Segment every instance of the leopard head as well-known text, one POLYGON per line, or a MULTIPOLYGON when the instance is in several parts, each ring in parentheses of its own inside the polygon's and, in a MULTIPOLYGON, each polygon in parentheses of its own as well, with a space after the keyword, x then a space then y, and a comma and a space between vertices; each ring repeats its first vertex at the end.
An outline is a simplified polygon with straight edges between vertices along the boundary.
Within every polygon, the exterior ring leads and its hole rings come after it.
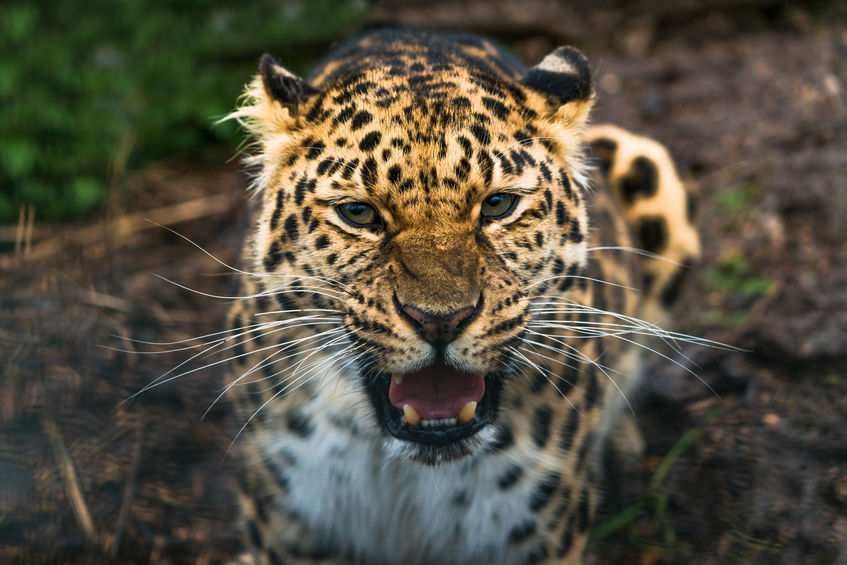
POLYGON ((453 41, 407 32, 380 32, 345 48, 307 80, 295 76, 266 54, 236 116, 254 134, 259 148, 254 159, 261 170, 255 183, 262 207, 251 245, 253 266, 266 290, 293 280, 308 281, 315 292, 278 293, 285 310, 334 309, 343 323, 348 362, 338 378, 354 380, 371 409, 373 429, 412 457, 427 463, 462 457, 494 440, 500 397, 515 377, 514 349, 529 321, 529 298, 543 292, 567 292, 566 274, 574 275, 586 262, 586 215, 582 193, 585 182, 582 132, 593 99, 586 59, 573 48, 558 48, 527 71, 484 40, 458 35, 453 41))

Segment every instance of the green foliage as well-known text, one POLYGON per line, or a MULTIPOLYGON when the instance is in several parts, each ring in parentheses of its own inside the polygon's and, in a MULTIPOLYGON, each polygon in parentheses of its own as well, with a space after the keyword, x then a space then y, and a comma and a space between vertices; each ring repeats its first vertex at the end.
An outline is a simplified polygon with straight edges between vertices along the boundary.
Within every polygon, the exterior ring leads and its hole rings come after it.
POLYGON ((725 297, 722 307, 714 307, 704 312, 704 323, 736 326, 746 324, 750 318, 750 306, 774 289, 774 281, 761 275, 753 264, 744 256, 739 253, 733 251, 725 253, 722 257, 707 268, 703 275, 706 284, 710 290, 719 293, 725 297))
POLYGON ((729 562, 736 563, 771 562, 779 561, 777 556, 781 553, 783 548, 780 544, 757 536, 746 530, 741 526, 732 526, 731 532, 725 542, 726 546, 726 557, 729 562), (766 559, 761 561, 764 556, 766 559))
POLYGON ((259 55, 265 50, 280 56, 291 69, 301 72, 321 50, 307 47, 337 39, 364 11, 364 2, 353 0, 289 0, 242 2, 231 0, 193 0, 181 3, 164 0, 89 0, 84 3, 36 1, 0 4, 0 222, 15 218, 21 203, 34 203, 40 220, 55 220, 84 213, 104 202, 110 169, 129 150, 129 167, 140 167, 146 162, 213 143, 238 144, 239 134, 231 123, 211 128, 212 122, 232 109, 245 81, 255 70, 259 55))
POLYGON ((716 262, 705 274, 705 278, 710 287, 717 291, 724 293, 733 293, 745 296, 755 296, 767 294, 773 284, 772 280, 757 276, 747 259, 737 253, 729 253, 716 262))
MULTIPOLYGON (((592 539, 596 541, 604 540, 617 533, 624 533, 631 544, 645 555, 672 557, 686 557, 690 552, 690 547, 678 539, 675 518, 671 509, 671 501, 675 495, 666 483, 667 475, 680 461, 681 457, 695 444, 701 434, 720 414, 716 409, 709 413, 701 424, 685 431, 665 455, 650 479, 648 487, 642 499, 608 518, 594 527, 591 534, 592 539)), ((651 562, 655 559, 643 559, 651 562)))
POLYGON ((756 181, 751 181, 745 184, 733 186, 722 190, 717 193, 715 199, 722 212, 730 216, 736 215, 745 210, 760 202, 764 195, 765 190, 763 185, 756 181))

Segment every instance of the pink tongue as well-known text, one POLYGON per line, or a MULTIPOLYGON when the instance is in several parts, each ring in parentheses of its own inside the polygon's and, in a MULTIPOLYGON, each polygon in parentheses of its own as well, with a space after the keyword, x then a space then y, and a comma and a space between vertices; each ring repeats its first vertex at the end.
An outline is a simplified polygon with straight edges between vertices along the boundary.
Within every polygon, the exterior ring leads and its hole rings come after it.
POLYGON ((405 403, 411 405, 423 419, 456 417, 464 406, 471 401, 479 401, 485 393, 485 385, 483 375, 460 371, 441 362, 415 372, 404 374, 400 385, 391 379, 389 391, 389 399, 394 407, 402 410, 405 403))

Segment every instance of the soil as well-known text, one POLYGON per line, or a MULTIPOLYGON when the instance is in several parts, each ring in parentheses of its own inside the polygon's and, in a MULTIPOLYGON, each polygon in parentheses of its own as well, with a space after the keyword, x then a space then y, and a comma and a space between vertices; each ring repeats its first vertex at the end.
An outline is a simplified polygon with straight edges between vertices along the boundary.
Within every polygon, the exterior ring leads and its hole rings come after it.
MULTIPOLYGON (((843 3, 801 11, 778 2, 680 2, 662 11, 649 3, 468 0, 460 5, 431 0, 424 2, 384 2, 374 7, 372 18, 479 31, 506 42, 527 61, 536 61, 558 43, 576 43, 592 61, 598 98, 594 122, 608 121, 655 137, 669 146, 681 171, 697 193, 705 258, 691 277, 677 313, 678 329, 740 349, 686 347, 675 361, 657 358, 633 407, 647 443, 645 457, 608 483, 608 495, 595 532, 598 564, 745 563, 847 563, 847 180, 847 22, 843 3)), ((15 226, 0 229, 0 559, 11 563, 205 563, 225 560, 239 545, 231 487, 234 463, 226 454, 233 436, 224 404, 202 417, 220 391, 220 375, 212 366, 132 396, 193 353, 147 354, 169 348, 132 341, 171 342, 220 331, 228 301, 183 289, 168 280, 220 297, 233 293, 232 272, 190 243, 190 239, 226 264, 234 264, 243 224, 245 174, 225 151, 212 157, 181 157, 126 175, 104 218, 81 225, 35 226, 27 247, 15 226)))

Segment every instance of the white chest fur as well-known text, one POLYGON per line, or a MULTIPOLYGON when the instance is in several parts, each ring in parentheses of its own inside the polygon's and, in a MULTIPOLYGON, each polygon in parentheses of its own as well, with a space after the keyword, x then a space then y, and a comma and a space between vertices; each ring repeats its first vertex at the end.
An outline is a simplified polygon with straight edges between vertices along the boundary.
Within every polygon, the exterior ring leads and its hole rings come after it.
MULTIPOLYGON (((446 564, 476 562, 507 564, 519 562, 521 554, 505 550, 510 531, 532 519, 526 503, 530 481, 520 482, 505 490, 498 487, 498 481, 510 467, 510 455, 503 453, 488 453, 457 462, 428 467, 394 454, 403 452, 401 442, 374 434, 352 433, 332 425, 326 420, 333 412, 325 410, 320 414, 310 413, 316 424, 315 433, 306 439, 282 434, 264 443, 264 456, 274 458, 284 451, 295 459, 295 464, 286 470, 288 493, 283 503, 285 509, 303 519, 313 533, 352 554, 362 563, 446 564)), ((357 403, 346 410, 362 411, 362 405, 357 403)))

